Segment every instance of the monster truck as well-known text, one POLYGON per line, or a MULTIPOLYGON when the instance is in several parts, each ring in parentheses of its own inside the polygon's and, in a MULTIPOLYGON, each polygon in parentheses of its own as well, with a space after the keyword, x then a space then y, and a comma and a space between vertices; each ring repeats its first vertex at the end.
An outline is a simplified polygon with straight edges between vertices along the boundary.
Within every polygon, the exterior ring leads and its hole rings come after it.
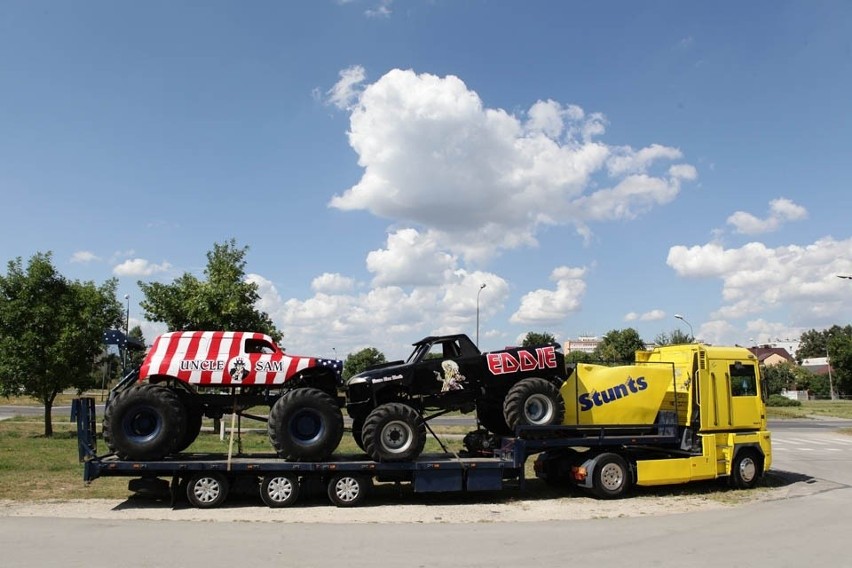
POLYGON ((269 336, 260 333, 209 331, 168 332, 157 338, 140 368, 126 377, 110 394, 103 422, 103 435, 108 448, 121 458, 135 460, 156 460, 185 449, 196 439, 201 427, 202 417, 221 418, 224 413, 235 412, 249 418, 261 418, 241 413, 254 406, 269 405, 268 437, 280 457, 296 460, 322 460, 337 448, 343 433, 342 399, 337 398, 337 390, 341 383, 342 361, 285 354, 269 336))
POLYGON ((375 461, 406 461, 416 457, 423 451, 426 435, 426 421, 449 411, 475 412, 482 427, 495 435, 511 435, 517 425, 546 425, 561 424, 564 413, 564 404, 559 389, 567 378, 564 357, 559 346, 555 344, 482 353, 465 334, 443 336, 429 336, 415 343, 413 351, 407 360, 388 363, 370 368, 348 379, 345 383, 347 412, 352 419, 352 430, 356 443, 375 461), (437 412, 428 417, 423 414, 437 412))

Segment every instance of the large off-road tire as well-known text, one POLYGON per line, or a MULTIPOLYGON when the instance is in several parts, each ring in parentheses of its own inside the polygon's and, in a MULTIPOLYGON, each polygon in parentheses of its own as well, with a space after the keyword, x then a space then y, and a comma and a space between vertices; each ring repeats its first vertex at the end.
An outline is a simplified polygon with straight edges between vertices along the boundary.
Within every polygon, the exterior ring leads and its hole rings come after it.
POLYGON ((748 489, 752 488, 757 484, 763 473, 763 460, 757 451, 751 448, 743 448, 738 451, 731 466, 731 472, 728 478, 729 485, 733 488, 738 489, 748 489))
POLYGON ((182 393, 180 396, 185 408, 186 418, 186 426, 184 434, 176 444, 173 450, 174 453, 181 452, 187 448, 195 441, 199 434, 202 426, 203 412, 202 407, 194 403, 192 399, 193 395, 189 393, 182 393))
POLYGON ((168 387, 146 383, 131 387, 117 395, 106 409, 103 426, 104 439, 109 449, 123 459, 136 460, 159 460, 173 452, 185 435, 187 423, 185 408, 176 392, 168 387))
POLYGON ((508 436, 514 433, 508 425, 505 418, 503 409, 501 403, 490 403, 482 401, 477 403, 476 413, 477 419, 483 428, 494 434, 501 436, 508 436))
POLYGON ((364 424, 362 437, 366 453, 374 460, 387 462, 412 460, 419 456, 425 446, 426 432, 425 426, 420 416, 415 409, 403 403, 388 403, 378 406, 367 417, 364 424))
POLYGON ((510 389, 504 401, 503 409, 506 422, 513 432, 517 426, 525 425, 544 426, 561 424, 564 417, 565 408, 563 399, 556 385, 546 380, 539 378, 528 378, 519 382, 510 389))
POLYGON ((271 443, 280 457, 292 460, 321 460, 329 456, 337 447, 341 441, 344 429, 342 412, 335 399, 324 391, 313 388, 297 388, 286 393, 277 400, 270 411, 268 422, 268 432, 271 443))
POLYGON ((606 453, 599 457, 595 465, 592 477, 592 493, 601 499, 615 499, 624 496, 631 486, 631 474, 627 462, 619 455, 612 453, 606 453))
POLYGON ((363 440, 363 429, 366 417, 357 416, 359 417, 352 418, 352 428, 351 426, 352 435, 357 446, 363 451, 365 451, 365 446, 363 440))

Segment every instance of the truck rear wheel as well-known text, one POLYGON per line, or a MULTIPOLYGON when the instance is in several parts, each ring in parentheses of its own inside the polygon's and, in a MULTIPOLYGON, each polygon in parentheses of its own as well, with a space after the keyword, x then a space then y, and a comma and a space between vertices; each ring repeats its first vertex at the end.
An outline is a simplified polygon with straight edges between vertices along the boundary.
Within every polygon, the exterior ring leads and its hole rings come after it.
POLYGON ((266 505, 272 508, 278 508, 290 506, 295 503, 298 498, 299 492, 299 481, 297 476, 293 474, 266 475, 261 481, 260 488, 260 494, 263 501, 266 505))
POLYGON ((605 453, 598 457, 595 464, 592 479, 592 491, 598 498, 611 499, 619 498, 625 495, 629 488, 631 483, 630 471, 626 461, 619 454, 605 453))
POLYGON ((286 393, 277 400, 270 411, 268 423, 268 433, 271 443, 281 458, 295 460, 320 460, 329 456, 338 446, 342 438, 344 426, 342 413, 334 398, 324 391, 313 388, 297 388, 286 393))
POLYGON ((425 446, 426 430, 419 414, 411 407, 403 403, 387 403, 377 407, 366 418, 363 429, 363 438, 365 450, 370 457, 377 461, 406 461, 411 460, 419 456, 425 446))
POLYGON ((133 386, 119 393, 106 409, 103 426, 104 439, 108 447, 122 459, 139 460, 159 460, 173 452, 185 435, 187 424, 186 412, 178 394, 173 390, 163 386, 145 383, 133 386))
POLYGON ((328 495, 331 502, 338 507, 353 507, 358 505, 364 501, 371 485, 370 479, 362 476, 343 473, 332 476, 328 484, 328 495))
POLYGON ((504 401, 503 409, 506 422, 512 431, 518 426, 525 425, 545 426, 562 424, 565 409, 563 399, 556 385, 546 380, 539 378, 528 378, 519 382, 510 389, 504 401))
POLYGON ((217 473, 199 473, 190 477, 187 486, 187 499, 192 506, 198 508, 213 508, 222 504, 227 497, 229 489, 229 484, 227 479, 224 475, 217 473))

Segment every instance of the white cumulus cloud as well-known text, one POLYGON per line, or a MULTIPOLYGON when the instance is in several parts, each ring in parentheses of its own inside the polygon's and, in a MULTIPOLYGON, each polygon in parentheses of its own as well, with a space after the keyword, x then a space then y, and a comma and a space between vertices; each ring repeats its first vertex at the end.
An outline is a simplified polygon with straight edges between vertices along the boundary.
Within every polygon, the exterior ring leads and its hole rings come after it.
POLYGON ((728 217, 727 223, 734 226, 735 232, 743 234, 757 234, 766 233, 778 230, 783 223, 790 221, 795 221, 807 218, 807 210, 786 198, 780 198, 771 201, 768 217, 762 219, 743 211, 738 211, 728 217))
POLYGON ((75 251, 70 260, 71 263, 80 263, 84 264, 101 260, 100 257, 89 251, 75 251))
POLYGON ((719 320, 741 318, 768 310, 781 308, 792 311, 794 320, 813 321, 842 313, 849 313, 849 286, 835 275, 852 272, 852 239, 839 240, 827 236, 807 246, 791 245, 772 248, 758 242, 749 243, 738 248, 725 248, 717 243, 689 247, 675 246, 670 248, 667 263, 680 277, 720 279, 723 284, 722 295, 724 303, 714 315, 719 320))
POLYGON ((572 313, 578 310, 581 305, 581 300, 586 290, 586 284, 584 278, 587 269, 562 266, 553 270, 550 279, 556 283, 556 290, 539 289, 528 293, 522 297, 519 309, 511 316, 510 321, 514 323, 537 325, 549 325, 561 322, 572 313))
POLYGON ((118 265, 113 268, 113 273, 118 276, 150 276, 159 273, 166 272, 172 268, 171 264, 165 261, 159 264, 153 263, 145 259, 136 258, 134 259, 129 259, 118 265))
POLYGON ((396 285, 400 286, 413 285, 438 285, 445 281, 445 271, 456 269, 456 261, 453 256, 441 250, 438 241, 428 234, 424 235, 413 229, 403 229, 388 235, 386 249, 371 251, 366 258, 367 269, 374 274, 373 284, 377 286, 396 285))
POLYGON ((666 311, 655 309, 644 313, 630 312, 624 316, 624 321, 627 322, 640 321, 644 322, 651 321, 660 321, 666 317, 666 311))
POLYGON ((534 102, 527 111, 513 114, 499 108, 489 108, 459 77, 422 74, 396 68, 360 90, 364 70, 350 71, 330 92, 351 112, 349 138, 363 172, 359 182, 331 199, 330 206, 343 210, 366 210, 380 217, 416 227, 443 248, 468 260, 484 260, 502 250, 535 245, 537 232, 542 226, 571 224, 588 233, 587 222, 636 217, 651 208, 668 203, 676 197, 683 181, 695 179, 697 171, 689 164, 670 162, 683 158, 680 150, 657 144, 636 150, 626 146, 609 146, 597 139, 605 133, 607 119, 599 113, 587 113, 580 107, 551 100, 534 102))

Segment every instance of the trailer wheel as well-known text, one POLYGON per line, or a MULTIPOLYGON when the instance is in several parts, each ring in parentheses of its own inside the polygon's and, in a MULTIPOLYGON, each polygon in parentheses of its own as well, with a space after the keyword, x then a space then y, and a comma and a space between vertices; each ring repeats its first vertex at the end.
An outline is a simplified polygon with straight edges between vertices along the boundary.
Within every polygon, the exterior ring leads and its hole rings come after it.
POLYGON ((146 383, 134 386, 118 394, 106 409, 103 426, 104 439, 108 447, 122 459, 139 460, 159 460, 173 452, 185 434, 187 426, 186 410, 175 390, 159 385, 146 383))
POLYGON ((186 493, 188 501, 193 507, 200 508, 213 508, 222 504, 227 497, 229 486, 228 480, 224 475, 217 473, 199 473, 190 477, 187 486, 186 493))
POLYGON ((362 503, 366 497, 371 485, 371 478, 345 473, 332 476, 328 483, 328 495, 331 502, 338 507, 355 507, 362 503))
POLYGON ((754 487, 762 475, 762 461, 759 455, 755 450, 748 448, 744 448, 737 452, 731 466, 731 472, 728 479, 730 486, 736 489, 749 489, 754 487))
POLYGON ((402 403, 387 403, 377 407, 366 418, 363 431, 363 439, 366 453, 373 459, 377 461, 406 461, 414 459, 419 456, 424 447, 426 438, 426 430, 419 414, 411 407, 402 403))
POLYGON ((539 378, 528 378, 519 382, 511 388, 505 399, 503 408, 506 423, 512 430, 521 425, 533 425, 538 426, 557 425, 562 423, 565 409, 563 399, 556 385, 546 380, 539 378))
POLYGON ((592 483, 592 491, 598 498, 611 499, 619 498, 625 495, 631 484, 631 475, 626 461, 621 456, 611 453, 605 453, 598 457, 594 467, 592 483))
POLYGON ((286 393, 277 400, 270 411, 268 423, 268 433, 270 440, 280 457, 293 460, 321 460, 329 456, 338 446, 342 438, 344 426, 342 413, 334 398, 324 391, 313 388, 297 388, 286 393))
POLYGON ((260 486, 260 495, 264 503, 271 508, 278 508, 292 506, 298 498, 300 489, 298 477, 292 474, 281 474, 279 475, 269 475, 262 478, 260 486))

